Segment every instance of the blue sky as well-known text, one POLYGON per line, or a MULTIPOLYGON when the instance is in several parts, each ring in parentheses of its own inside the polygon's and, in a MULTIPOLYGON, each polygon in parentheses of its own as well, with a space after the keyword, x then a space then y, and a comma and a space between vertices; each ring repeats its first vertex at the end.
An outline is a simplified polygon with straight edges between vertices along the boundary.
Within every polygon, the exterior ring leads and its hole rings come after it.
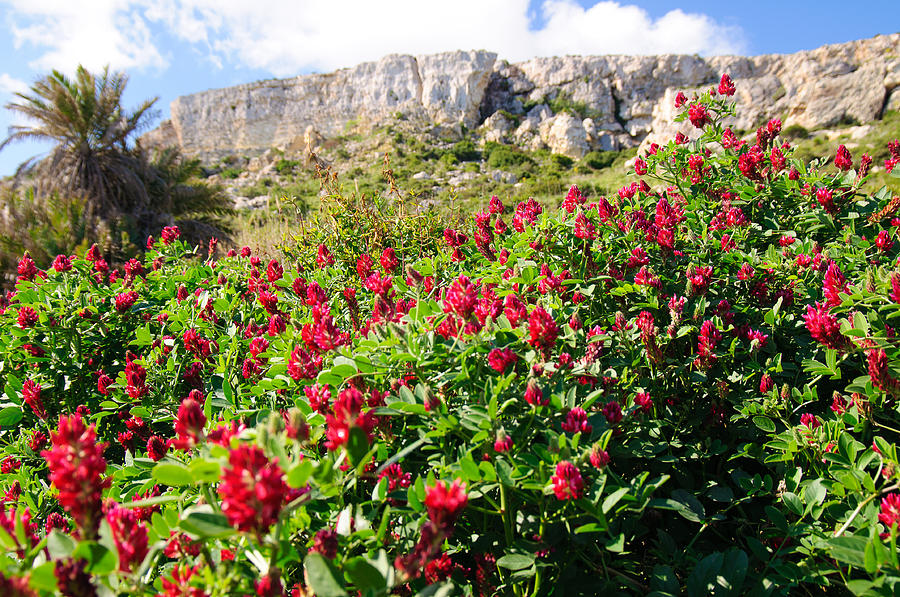
MULTIPOLYGON (((131 75, 125 101, 133 105, 146 97, 160 96, 157 107, 165 118, 169 103, 178 95, 267 78, 328 71, 395 52, 420 54, 456 49, 486 48, 513 62, 538 55, 624 53, 755 54, 788 52, 900 31, 900 19, 885 17, 896 14, 896 1, 873 0, 853 5, 843 2, 694 0, 690 3, 649 0, 598 2, 591 0, 324 0, 79 0, 0 0, 0 106, 52 68, 71 73, 79 62, 95 70, 107 64, 131 75)), ((0 175, 10 174, 21 161, 47 148, 20 143, 0 152, 0 175)), ((13 121, 8 111, 0 110, 0 137, 13 121)))

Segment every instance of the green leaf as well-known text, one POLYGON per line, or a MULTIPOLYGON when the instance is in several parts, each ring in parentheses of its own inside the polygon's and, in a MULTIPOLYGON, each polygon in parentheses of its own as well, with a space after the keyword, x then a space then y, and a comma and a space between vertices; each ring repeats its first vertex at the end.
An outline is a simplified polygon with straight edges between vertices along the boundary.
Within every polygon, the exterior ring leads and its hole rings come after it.
POLYGON ((807 503, 807 509, 814 505, 818 505, 822 503, 827 495, 827 491, 821 479, 815 479, 806 486, 803 491, 803 495, 804 499, 807 503))
POLYGON ((369 450, 369 441, 366 432, 361 427, 355 426, 350 428, 349 436, 346 446, 348 455, 352 464, 355 466, 362 462, 369 450))
POLYGON ((534 555, 516 554, 507 554, 496 561, 496 566, 512 570, 521 570, 531 566, 534 564, 534 555))
POLYGON ((180 521, 179 526, 183 531, 198 538, 221 538, 233 535, 236 531, 228 522, 225 516, 219 513, 213 511, 211 507, 207 505, 202 505, 196 507, 189 511, 186 511, 186 516, 180 521))
POLYGON ((459 460, 459 463, 463 473, 469 481, 477 482, 481 480, 481 472, 477 465, 469 454, 467 454, 459 460))
POLYGON ((24 414, 21 408, 16 406, 10 406, 0 410, 0 428, 8 428, 16 426, 23 418, 24 414))
POLYGON ((347 593, 342 586, 331 564, 322 555, 317 552, 309 552, 304 561, 304 567, 309 585, 317 597, 346 597, 347 593))
POLYGON ((803 508, 802 503, 800 499, 796 494, 789 492, 785 492, 782 497, 783 500, 787 508, 792 512, 797 515, 801 515, 803 512, 803 508))
POLYGON ((724 558, 723 554, 717 552, 703 558, 696 566, 687 580, 687 593, 689 597, 706 597, 714 592, 717 578, 721 569, 724 558))
POLYGON ((162 483, 171 486, 181 486, 193 484, 194 479, 189 469, 182 464, 171 462, 164 462, 158 464, 153 468, 152 473, 153 478, 162 483))
POLYGON ((768 433, 774 433, 776 429, 775 425, 773 421, 767 417, 763 416, 757 416, 753 417, 754 424, 759 428, 768 433))
POLYGON ((45 563, 30 570, 29 575, 29 586, 40 591, 56 594, 59 590, 55 573, 55 562, 45 562, 45 563))
POLYGON ((47 537, 47 548, 51 558, 55 560, 65 558, 72 554, 76 546, 75 540, 54 528, 47 537))
POLYGON ((370 561, 363 557, 356 557, 347 561, 344 566, 345 574, 353 583, 358 591, 365 594, 367 590, 371 590, 377 593, 382 593, 386 591, 386 580, 382 574, 370 561))
POLYGON ((218 462, 203 460, 192 462, 189 469, 194 481, 201 483, 213 483, 218 482, 221 476, 221 466, 218 462))
POLYGON ((621 487, 606 497, 603 502, 601 508, 604 514, 608 513, 621 499, 625 495, 628 493, 628 487, 621 487))
POLYGON ((820 546, 828 551, 830 557, 842 562, 853 565, 863 567, 865 566, 865 551, 868 540, 864 537, 849 535, 842 536, 820 541, 820 546))
POLYGON ((313 471, 314 467, 312 461, 308 459, 305 459, 290 470, 287 475, 287 482, 290 487, 295 488, 300 488, 306 485, 309 478, 313 471))
POLYGON ((79 543, 73 552, 72 557, 76 559, 83 559, 86 563, 86 571, 92 574, 103 576, 110 574, 118 568, 118 559, 116 554, 103 545, 93 541, 84 541, 79 543))

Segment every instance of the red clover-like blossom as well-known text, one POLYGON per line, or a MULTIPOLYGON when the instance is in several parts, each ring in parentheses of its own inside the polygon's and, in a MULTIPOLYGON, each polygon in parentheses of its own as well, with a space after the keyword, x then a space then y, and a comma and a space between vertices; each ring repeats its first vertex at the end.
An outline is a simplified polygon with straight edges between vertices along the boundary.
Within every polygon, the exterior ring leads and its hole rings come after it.
POLYGON ((880 512, 878 516, 879 520, 888 530, 880 535, 882 539, 889 537, 892 529, 896 527, 900 528, 900 494, 896 493, 890 493, 883 498, 881 504, 880 512))
POLYGON ((424 502, 430 521, 439 528, 446 529, 452 527, 466 506, 468 501, 464 485, 457 479, 450 485, 443 481, 438 481, 435 486, 427 488, 424 502))
POLYGON ((733 96, 736 90, 733 82, 730 76, 725 72, 721 77, 717 90, 720 95, 727 96, 733 96))
POLYGON ((218 491, 222 501, 222 510, 231 525, 241 531, 262 534, 277 520, 288 491, 281 468, 278 466, 277 459, 270 461, 259 447, 254 445, 242 445, 229 452, 229 466, 224 469, 218 491))
POLYGON ((33 412, 40 420, 47 420, 47 413, 44 407, 41 395, 42 388, 40 384, 30 379, 24 382, 22 391, 23 401, 31 408, 33 412))
POLYGON ((688 117, 692 125, 698 128, 702 128, 707 124, 711 122, 711 119, 708 111, 705 106, 699 103, 694 103, 690 105, 688 112, 688 117))
POLYGON ((490 351, 487 358, 490 367, 500 373, 505 373, 511 364, 512 365, 518 360, 518 356, 510 349, 497 349, 495 348, 490 351))
POLYGON ((853 166, 853 162, 851 154, 844 144, 838 146, 834 160, 834 166, 843 171, 850 170, 853 166))
POLYGON ((827 306, 816 302, 815 306, 807 305, 807 313, 802 316, 813 339, 827 347, 839 350, 843 350, 849 347, 849 341, 840 331, 840 325, 837 319, 829 311, 827 306))
POLYGON ((839 294, 849 294, 849 287, 845 277, 836 263, 832 261, 829 265, 823 280, 823 292, 828 308, 840 305, 842 301, 839 294))
POLYGON ((552 316, 545 310, 538 305, 532 312, 529 317, 529 334, 528 343, 538 349, 549 349, 554 346, 559 332, 559 329, 552 316))
POLYGON ((200 403, 196 400, 189 397, 182 401, 178 410, 174 426, 177 438, 172 444, 176 449, 183 450, 189 450, 199 443, 202 437, 207 420, 200 403))
POLYGON ((575 407, 568 412, 565 421, 561 423, 561 428, 565 431, 571 433, 580 433, 590 434, 592 430, 592 426, 587 420, 587 413, 581 408, 575 407))
POLYGON ((565 460, 558 463, 555 470, 555 474, 551 478, 555 495, 560 500, 565 500, 578 499, 582 496, 584 488, 584 481, 578 468, 570 462, 565 460))
POLYGON ((109 485, 109 479, 104 480, 102 476, 106 469, 106 462, 102 455, 106 444, 97 444, 94 425, 86 426, 78 413, 60 417, 57 430, 51 433, 52 448, 41 453, 46 460, 50 471, 50 480, 59 491, 58 502, 75 519, 83 539, 91 539, 95 538, 101 515, 101 503, 102 489, 109 485))
POLYGON ((134 509, 115 506, 107 512, 106 519, 109 524, 116 549, 118 553, 120 570, 124 572, 130 572, 143 561, 148 552, 148 533, 146 525, 138 519, 134 509))
POLYGON ((543 392, 534 379, 528 381, 524 397, 526 403, 535 406, 544 406, 549 404, 549 398, 545 398, 543 392))

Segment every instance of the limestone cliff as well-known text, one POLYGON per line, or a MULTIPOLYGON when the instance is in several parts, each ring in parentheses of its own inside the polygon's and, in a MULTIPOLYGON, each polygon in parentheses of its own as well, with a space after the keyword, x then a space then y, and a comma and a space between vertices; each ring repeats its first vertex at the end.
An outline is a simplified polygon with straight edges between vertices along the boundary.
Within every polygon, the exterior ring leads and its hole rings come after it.
POLYGON ((369 128, 401 117, 450 136, 477 128, 481 138, 535 149, 544 147, 576 158, 594 149, 617 149, 673 134, 673 98, 678 90, 711 86, 727 71, 737 83, 738 119, 733 126, 748 131, 773 116, 812 130, 845 122, 863 123, 879 118, 886 108, 900 109, 900 33, 785 55, 699 57, 678 55, 648 56, 576 56, 537 58, 513 65, 486 51, 459 51, 426 56, 392 55, 337 72, 258 82, 183 96, 171 103, 171 119, 144 137, 146 143, 171 143, 179 146, 189 155, 210 156, 231 153, 257 153, 273 147, 301 150, 309 130, 331 138, 356 127, 369 128))

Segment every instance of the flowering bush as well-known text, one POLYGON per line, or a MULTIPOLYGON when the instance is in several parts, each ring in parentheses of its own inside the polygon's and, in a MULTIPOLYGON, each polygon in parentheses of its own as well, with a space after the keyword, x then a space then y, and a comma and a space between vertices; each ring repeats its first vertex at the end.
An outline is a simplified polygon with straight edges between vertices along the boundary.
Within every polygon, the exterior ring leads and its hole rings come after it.
POLYGON ((97 250, 58 258, 47 272, 23 257, 16 291, 3 300, 0 363, 6 381, 0 415, 2 509, 0 513, 0 585, 5 595, 363 595, 514 594, 768 595, 845 589, 857 594, 892 594, 900 578, 896 543, 900 521, 900 468, 896 446, 900 372, 893 320, 900 311, 900 276, 895 247, 897 198, 859 193, 871 161, 840 150, 833 164, 796 162, 773 120, 747 142, 726 127, 734 84, 725 76, 717 90, 678 99, 697 134, 652 147, 633 164, 637 181, 590 204, 574 186, 556 211, 527 200, 512 210, 496 198, 466 226, 405 244, 400 233, 377 224, 351 239, 356 213, 335 208, 332 228, 306 231, 292 264, 263 260, 246 249, 220 257, 214 243, 202 257, 169 228, 140 261, 112 271, 97 250))

